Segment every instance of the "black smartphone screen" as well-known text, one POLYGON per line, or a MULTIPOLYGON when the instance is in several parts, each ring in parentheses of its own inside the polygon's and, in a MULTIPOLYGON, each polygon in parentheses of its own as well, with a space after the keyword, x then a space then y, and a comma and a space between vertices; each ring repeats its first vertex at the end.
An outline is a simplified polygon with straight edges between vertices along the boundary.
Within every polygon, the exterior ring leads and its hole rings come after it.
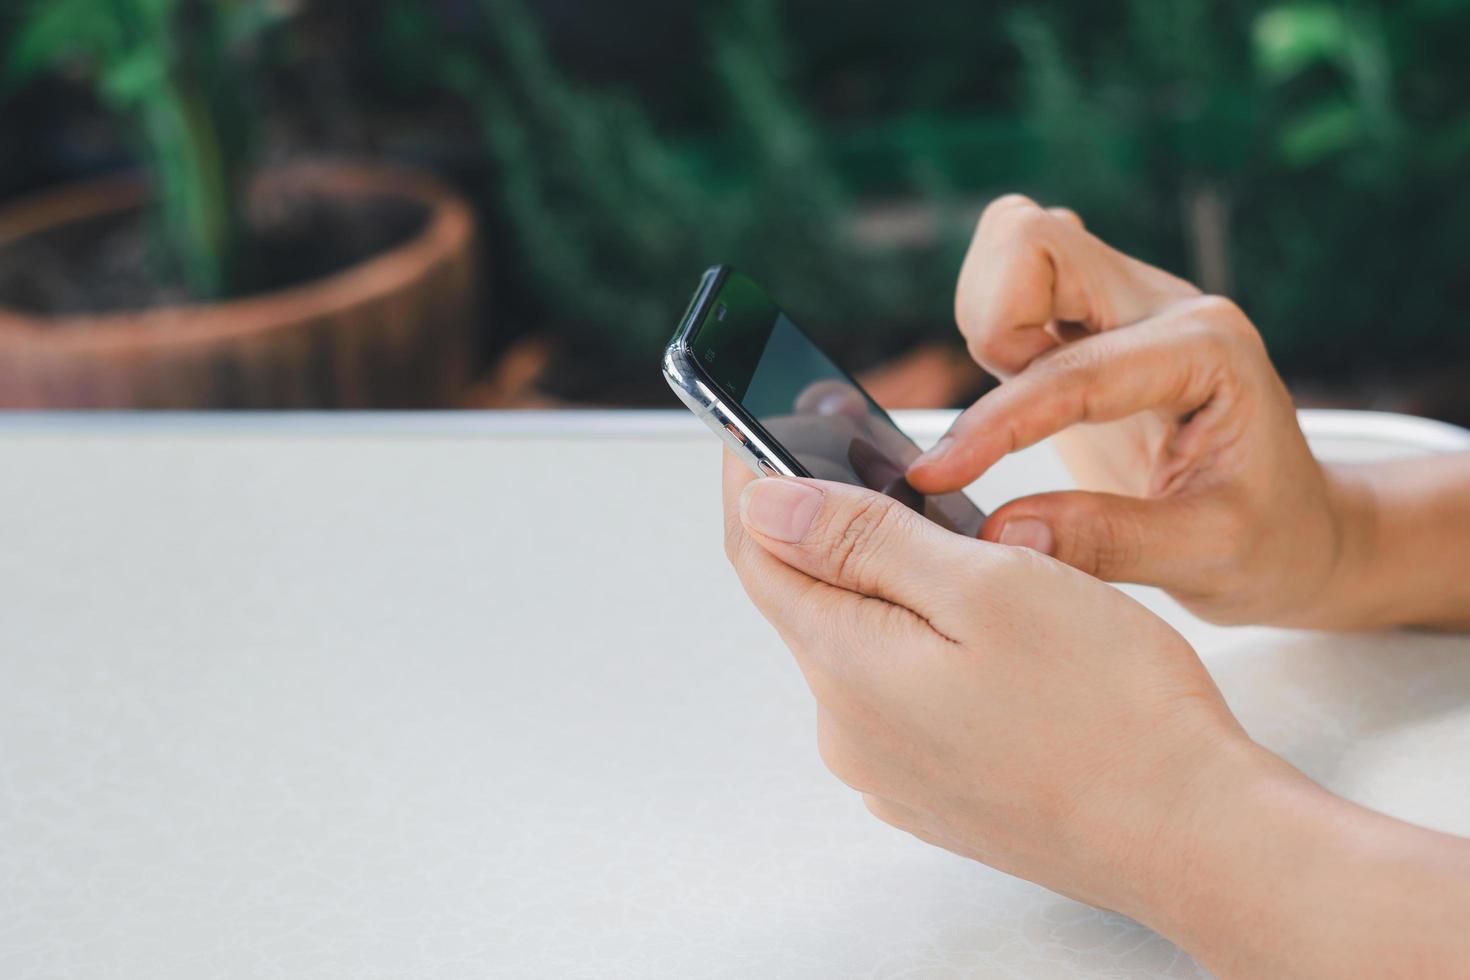
POLYGON ((985 516, 963 493, 924 496, 908 484, 904 473, 921 451, 865 391, 794 324, 755 283, 738 273, 727 272, 690 335, 689 348, 707 379, 778 445, 807 475, 866 487, 893 497, 946 528, 970 536, 977 534, 985 516))

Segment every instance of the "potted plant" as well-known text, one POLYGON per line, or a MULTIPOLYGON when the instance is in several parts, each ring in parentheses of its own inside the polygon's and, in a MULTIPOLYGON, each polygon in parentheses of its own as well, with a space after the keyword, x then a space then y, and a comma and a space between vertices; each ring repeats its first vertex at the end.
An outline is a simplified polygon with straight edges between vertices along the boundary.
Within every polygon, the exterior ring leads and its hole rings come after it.
POLYGON ((290 15, 288 6, 263 0, 31 0, 14 35, 5 88, 12 89, 40 72, 59 68, 84 81, 130 138, 146 173, 68 187, 0 209, 0 407, 426 407, 455 404, 473 368, 473 219, 463 200, 427 176, 382 166, 317 162, 259 169, 255 95, 268 49, 290 15))

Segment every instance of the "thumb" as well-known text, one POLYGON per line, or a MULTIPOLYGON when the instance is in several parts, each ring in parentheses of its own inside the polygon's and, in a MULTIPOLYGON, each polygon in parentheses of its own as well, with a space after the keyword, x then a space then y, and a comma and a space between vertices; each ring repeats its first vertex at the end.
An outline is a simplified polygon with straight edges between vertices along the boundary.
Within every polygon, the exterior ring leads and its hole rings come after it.
POLYGON ((859 595, 876 597, 927 616, 941 597, 952 592, 952 580, 984 561, 988 546, 941 528, 894 499, 872 491, 837 482, 790 478, 766 478, 749 482, 739 497, 740 521, 753 540, 777 559, 814 579, 859 595))
POLYGON ((993 513, 981 529, 981 539, 1036 550, 1101 579, 1159 586, 1168 589, 1188 589, 1190 578, 1200 572, 1208 557, 1201 553, 1220 542, 1206 511, 1195 501, 1183 497, 1147 499, 1104 493, 1072 491, 1041 494, 1012 501, 993 513))

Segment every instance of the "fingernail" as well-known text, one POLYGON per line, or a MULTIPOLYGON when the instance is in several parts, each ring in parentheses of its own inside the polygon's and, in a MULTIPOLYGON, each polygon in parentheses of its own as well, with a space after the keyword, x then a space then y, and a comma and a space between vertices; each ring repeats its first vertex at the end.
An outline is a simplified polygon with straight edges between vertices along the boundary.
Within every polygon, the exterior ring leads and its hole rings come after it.
POLYGON ((778 478, 764 478, 749 483, 741 496, 740 509, 743 522, 753 530, 769 537, 788 542, 798 542, 805 537, 823 501, 823 492, 806 484, 778 478))
POLYGON ((936 462, 948 452, 955 441, 953 436, 945 435, 931 448, 917 457, 912 465, 918 465, 936 462))
POLYGON ((1031 518, 1019 518, 1007 522, 1002 528, 998 540, 1001 544, 1032 549, 1040 553, 1050 555, 1053 547, 1053 535, 1048 525, 1039 520, 1031 518))

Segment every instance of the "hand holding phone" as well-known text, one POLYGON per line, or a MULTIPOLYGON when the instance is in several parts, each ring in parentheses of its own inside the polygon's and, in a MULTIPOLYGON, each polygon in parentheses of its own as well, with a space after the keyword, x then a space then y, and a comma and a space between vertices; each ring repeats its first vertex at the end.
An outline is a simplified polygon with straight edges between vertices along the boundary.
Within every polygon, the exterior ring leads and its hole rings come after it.
POLYGON ((859 384, 808 338, 752 280, 727 268, 718 266, 707 273, 663 358, 664 375, 677 395, 757 473, 830 479, 876 490, 898 500, 949 530, 976 536, 985 516, 961 491, 927 496, 912 488, 904 474, 921 451, 859 384))

